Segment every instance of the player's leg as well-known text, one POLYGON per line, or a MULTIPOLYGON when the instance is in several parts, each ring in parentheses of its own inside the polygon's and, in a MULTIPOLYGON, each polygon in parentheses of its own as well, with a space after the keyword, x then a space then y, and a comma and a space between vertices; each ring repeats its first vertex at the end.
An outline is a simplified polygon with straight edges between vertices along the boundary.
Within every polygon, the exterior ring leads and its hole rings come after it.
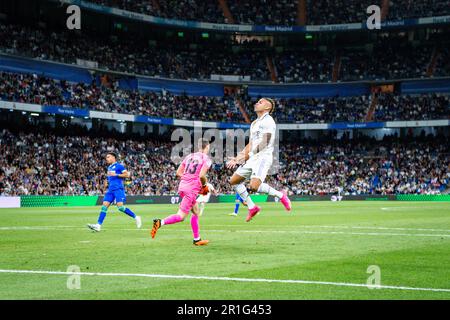
POLYGON ((194 195, 192 200, 191 195, 182 192, 179 193, 182 198, 179 208, 176 214, 172 214, 164 219, 154 219, 152 228, 151 233, 151 237, 154 238, 158 229, 164 225, 168 225, 178 223, 183 221, 189 213, 193 205, 192 201, 195 203, 196 198, 194 195))
POLYGON ((291 211, 291 204, 286 192, 284 191, 279 191, 275 189, 266 183, 261 183, 260 179, 254 179, 257 180, 252 187, 252 181, 250 184, 250 189, 254 191, 255 190, 259 193, 264 193, 279 198, 281 202, 287 211, 291 211))
POLYGON ((247 167, 244 165, 237 170, 230 179, 230 184, 234 187, 237 194, 247 203, 249 210, 254 209, 255 205, 252 200, 248 193, 247 189, 244 183, 244 182, 251 174, 251 168, 247 167))
POLYGON ((248 209, 248 214, 246 220, 248 222, 257 214, 262 210, 259 206, 255 205, 248 193, 247 189, 243 182, 252 176, 253 172, 254 161, 249 160, 242 166, 237 169, 234 175, 230 178, 230 183, 235 186, 235 190, 242 200, 247 203, 248 209))
POLYGON ((205 202, 201 201, 203 202, 198 202, 197 205, 198 203, 199 215, 200 216, 202 216, 205 208, 205 202))
POLYGON ((266 183, 264 183, 266 177, 269 171, 273 161, 267 159, 261 158, 255 165, 251 178, 250 182, 249 189, 254 192, 263 193, 279 198, 281 203, 282 203, 287 211, 291 211, 291 204, 286 192, 279 191, 273 188, 266 183))
MULTIPOLYGON (((272 163, 272 159, 262 157, 258 159, 252 163, 252 172, 249 186, 249 190, 253 192, 259 192, 261 186, 267 175, 272 163)), ((251 221, 260 211, 253 211, 249 210, 249 213, 246 219, 247 222, 251 221)))
POLYGON ((199 217, 200 210, 199 208, 199 204, 197 203, 196 202, 192 208, 192 214, 191 219, 190 221, 193 234, 193 244, 197 246, 203 246, 208 244, 210 240, 202 240, 200 236, 199 217))
POLYGON ((114 200, 114 194, 107 192, 104 197, 100 213, 99 214, 98 220, 96 224, 87 224, 88 228, 94 231, 99 232, 101 229, 101 225, 102 225, 107 214, 107 211, 110 205, 114 200))
POLYGON ((239 209, 241 202, 244 203, 242 199, 240 198, 239 194, 236 193, 236 197, 235 204, 234 212, 229 214, 231 216, 237 216, 238 214, 239 209))
POLYGON ((142 224, 141 217, 136 215, 132 210, 127 207, 125 207, 123 202, 118 202, 117 205, 118 210, 123 213, 124 213, 134 219, 135 219, 136 224, 137 228, 141 228, 142 224))
POLYGON ((155 238, 156 233, 160 227, 161 228, 164 225, 168 225, 178 223, 184 221, 184 220, 188 214, 188 213, 184 212, 180 207, 176 214, 173 214, 169 216, 164 219, 155 219, 153 220, 153 224, 151 232, 151 238, 155 238))
POLYGON ((185 211, 181 208, 176 212, 178 213, 169 216, 162 220, 161 221, 161 225, 168 225, 181 222, 187 217, 188 213, 184 212, 185 211))
POLYGON ((237 216, 238 214, 239 209, 240 205, 240 201, 238 199, 237 201, 236 199, 235 204, 234 212, 229 214, 231 216, 237 216))
POLYGON ((142 223, 141 221, 141 217, 136 215, 132 210, 124 206, 125 201, 126 203, 126 199, 125 192, 122 190, 116 190, 115 193, 117 207, 120 212, 124 213, 134 219, 135 219, 137 228, 141 228, 142 223))

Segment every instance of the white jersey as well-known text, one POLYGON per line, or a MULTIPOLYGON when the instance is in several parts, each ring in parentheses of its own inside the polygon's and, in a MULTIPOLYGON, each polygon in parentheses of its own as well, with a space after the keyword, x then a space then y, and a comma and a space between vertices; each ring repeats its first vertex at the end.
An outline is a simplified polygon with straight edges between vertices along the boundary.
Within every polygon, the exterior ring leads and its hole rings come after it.
POLYGON ((247 179, 258 178, 263 183, 272 166, 276 131, 276 123, 268 112, 263 115, 251 123, 250 134, 251 153, 248 160, 236 170, 236 174, 247 179), (269 142, 263 150, 256 152, 257 146, 262 142, 264 134, 270 133, 271 137, 269 142))
POLYGON ((276 131, 276 124, 273 118, 269 113, 265 113, 265 114, 253 121, 250 128, 250 138, 251 148, 250 152, 254 154, 251 157, 269 156, 272 157, 274 151, 274 147, 276 131), (270 133, 271 137, 269 142, 267 146, 261 151, 257 152, 256 148, 262 141, 263 137, 265 133, 270 133))

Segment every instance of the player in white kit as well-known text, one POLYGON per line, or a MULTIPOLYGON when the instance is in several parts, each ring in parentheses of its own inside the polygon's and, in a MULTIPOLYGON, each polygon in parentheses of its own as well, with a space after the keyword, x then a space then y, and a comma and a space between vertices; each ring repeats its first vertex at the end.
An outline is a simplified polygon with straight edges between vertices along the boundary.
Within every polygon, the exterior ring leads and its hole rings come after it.
POLYGON ((209 202, 211 194, 212 192, 216 197, 218 194, 216 190, 211 183, 207 183, 208 189, 209 190, 207 194, 205 195, 199 195, 196 200, 199 206, 199 216, 202 216, 204 211, 205 205, 205 204, 209 202))
POLYGON ((261 98, 254 106, 254 110, 257 114, 258 118, 252 122, 250 129, 250 138, 249 142, 244 149, 236 157, 232 157, 227 164, 227 168, 232 169, 239 164, 245 163, 239 167, 230 179, 230 184, 235 187, 236 192, 240 195, 243 200, 247 202, 249 211, 246 221, 250 221, 254 216, 260 212, 260 207, 254 204, 249 195, 246 187, 244 181, 250 179, 249 188, 252 192, 265 193, 279 198, 286 210, 291 211, 291 204, 286 192, 278 191, 268 185, 264 181, 272 165, 276 130, 276 123, 270 114, 274 111, 275 103, 271 98, 261 98))

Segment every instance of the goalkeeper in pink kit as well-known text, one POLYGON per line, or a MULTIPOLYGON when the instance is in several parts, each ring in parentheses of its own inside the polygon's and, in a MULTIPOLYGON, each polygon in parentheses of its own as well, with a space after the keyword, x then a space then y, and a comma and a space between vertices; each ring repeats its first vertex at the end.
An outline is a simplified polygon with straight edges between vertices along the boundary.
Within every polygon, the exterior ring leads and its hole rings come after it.
POLYGON ((159 228, 165 225, 177 223, 183 221, 188 216, 190 211, 192 211, 191 222, 190 220, 194 238, 193 244, 199 246, 207 245, 209 241, 200 239, 199 226, 199 212, 196 200, 198 194, 205 194, 208 192, 206 184, 207 183, 206 174, 211 165, 211 161, 208 156, 210 145, 208 141, 201 138, 198 142, 198 152, 188 155, 179 166, 176 175, 181 180, 179 185, 178 192, 182 199, 177 213, 169 216, 164 219, 154 219, 151 234, 152 238, 154 238, 159 228))

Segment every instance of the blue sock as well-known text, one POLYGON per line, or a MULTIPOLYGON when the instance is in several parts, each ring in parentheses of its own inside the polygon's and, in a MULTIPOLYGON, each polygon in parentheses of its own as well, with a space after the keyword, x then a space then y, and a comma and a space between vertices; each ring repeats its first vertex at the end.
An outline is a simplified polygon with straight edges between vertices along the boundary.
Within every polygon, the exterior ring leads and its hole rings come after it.
POLYGON ((106 212, 108 208, 106 206, 102 206, 101 209, 101 210, 98 220, 98 224, 101 225, 102 225, 103 222, 106 216, 106 212))
POLYGON ((119 209, 119 211, 123 212, 133 218, 136 218, 136 215, 128 208, 126 208, 122 206, 122 207, 117 208, 119 209))
POLYGON ((234 213, 237 214, 239 210, 240 203, 239 202, 235 204, 235 206, 234 213))

